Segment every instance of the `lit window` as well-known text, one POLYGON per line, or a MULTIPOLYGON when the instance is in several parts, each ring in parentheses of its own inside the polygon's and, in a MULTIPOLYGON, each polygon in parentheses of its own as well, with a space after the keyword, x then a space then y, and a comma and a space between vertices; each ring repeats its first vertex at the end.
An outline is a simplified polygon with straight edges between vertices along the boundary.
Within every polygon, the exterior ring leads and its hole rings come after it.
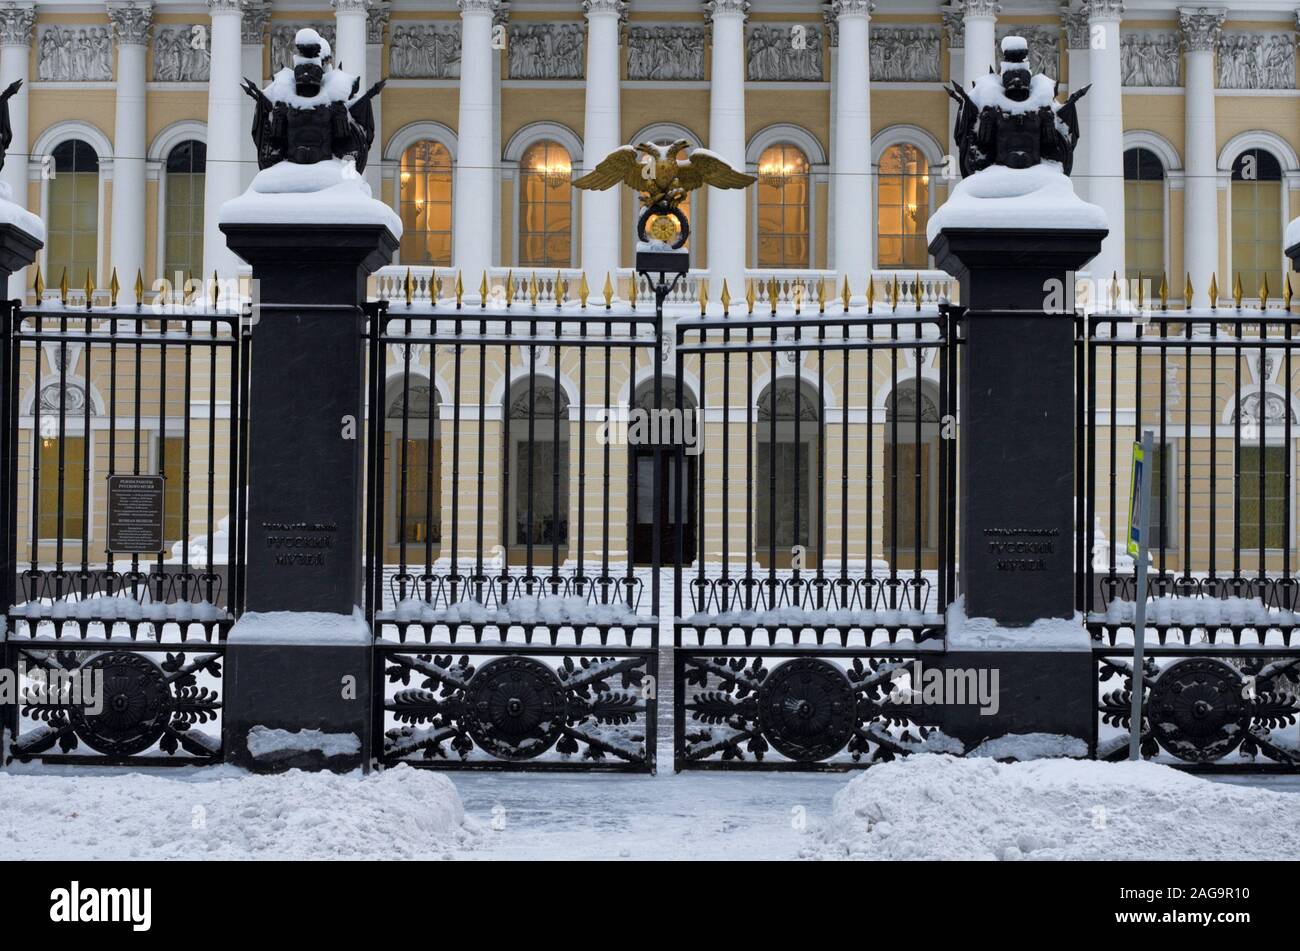
POLYGON ((206 146, 201 142, 187 141, 172 149, 166 160, 165 207, 165 244, 163 277, 179 288, 183 287, 185 279, 203 272, 204 200, 206 157, 206 146))
POLYGON ((519 266, 526 267, 564 268, 572 265, 572 223, 571 158, 567 150, 556 142, 547 141, 534 144, 524 153, 520 172, 519 242, 519 266))
POLYGON ((1126 267, 1128 280, 1134 280, 1141 276, 1152 280, 1158 285, 1160 277, 1166 272, 1165 255, 1165 172, 1159 157, 1148 149, 1135 148, 1126 151, 1124 158, 1125 182, 1126 267))
POLYGON ((56 437, 39 438, 37 442, 39 457, 39 538, 46 539, 80 540, 85 528, 85 499, 83 493, 86 459, 85 437, 81 436, 66 436, 61 440, 56 437), (62 494, 62 517, 60 530, 60 494, 62 494))
POLYGON ((878 184, 878 261, 881 268, 898 267, 912 269, 926 269, 929 263, 928 245, 926 233, 930 211, 929 184, 930 180, 928 163, 920 150, 910 144, 899 144, 888 148, 881 157, 878 184))
POLYGON ((1231 193, 1232 263, 1235 274, 1240 276, 1246 297, 1256 296, 1266 277, 1271 293, 1277 293, 1282 283, 1282 246, 1283 224, 1281 212, 1282 176, 1280 163, 1270 152, 1252 148, 1241 154, 1233 165, 1231 193))
POLYGON ((448 266, 452 261, 452 166, 450 153, 440 142, 420 141, 407 148, 402 155, 400 165, 400 213, 404 229, 400 249, 402 264, 448 266))
POLYGON ((54 176, 49 180, 47 235, 49 284, 57 284, 66 270, 70 287, 84 286, 87 271, 97 275, 99 160, 93 148, 80 140, 70 140, 59 144, 53 151, 54 176))
POLYGON ((805 267, 809 266, 809 163, 803 152, 793 145, 774 145, 765 150, 760 157, 758 168, 757 198, 758 206, 758 266, 776 268, 805 267))

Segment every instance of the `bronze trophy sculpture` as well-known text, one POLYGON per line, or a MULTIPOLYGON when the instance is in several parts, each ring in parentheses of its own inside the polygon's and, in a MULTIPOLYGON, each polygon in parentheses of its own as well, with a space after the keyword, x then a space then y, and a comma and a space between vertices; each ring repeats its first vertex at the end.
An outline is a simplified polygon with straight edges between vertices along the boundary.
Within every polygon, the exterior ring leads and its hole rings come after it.
POLYGON ((375 134, 372 100, 386 84, 381 80, 360 96, 360 80, 333 66, 330 46, 314 29, 300 29, 295 36, 294 66, 281 69, 264 92, 246 78, 241 87, 256 103, 252 134, 256 143, 259 169, 265 169, 282 162, 307 165, 331 159, 352 159, 358 172, 364 172, 369 147, 375 134))

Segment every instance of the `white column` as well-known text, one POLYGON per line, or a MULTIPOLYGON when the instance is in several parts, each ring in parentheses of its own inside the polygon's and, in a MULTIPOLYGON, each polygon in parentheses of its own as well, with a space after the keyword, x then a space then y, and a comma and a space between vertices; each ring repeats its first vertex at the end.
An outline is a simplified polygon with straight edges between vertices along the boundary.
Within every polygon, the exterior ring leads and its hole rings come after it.
POLYGON ((464 274, 464 285, 471 296, 477 295, 481 274, 493 264, 492 231, 485 221, 492 207, 495 157, 492 151, 492 66, 494 61, 492 46, 493 15, 499 6, 498 0, 458 0, 462 18, 461 73, 459 93, 458 148, 453 188, 454 265, 464 274))
MULTIPOLYGON (((709 149, 737 168, 745 168, 745 97, 744 26, 750 4, 745 0, 706 0, 704 7, 711 24, 712 68, 711 79, 709 149)), ((717 301, 725 279, 733 296, 743 296, 746 240, 746 189, 722 190, 710 187, 708 195, 707 249, 712 298, 717 301)))
POLYGON ((832 144, 836 213, 834 225, 836 284, 840 287, 847 276, 851 288, 865 296, 867 280, 874 265, 875 222, 872 218, 872 175, 869 52, 869 24, 872 5, 868 0, 835 0, 831 7, 837 18, 838 47, 835 53, 834 83, 836 88, 835 136, 832 144))
POLYGON ((363 91, 370 83, 366 71, 367 12, 372 0, 329 0, 335 12, 335 41, 333 45, 334 66, 350 74, 361 78, 363 91))
MULTIPOLYGON (((965 68, 965 25, 963 13, 959 2, 940 8, 949 54, 949 79, 961 83, 966 83, 965 68)), ((957 115, 957 103, 949 98, 948 143, 948 154, 955 157, 959 150, 953 136, 957 115)))
MULTIPOLYGON (((384 34, 389 21, 390 14, 386 3, 375 3, 370 9, 367 16, 366 61, 365 74, 371 85, 383 76, 382 49, 384 34)), ((382 153, 384 142, 382 123, 382 95, 371 100, 375 126, 375 136, 368 153, 365 177, 371 188, 373 197, 380 200, 382 185, 382 153)))
MULTIPOLYGON (((1219 269, 1219 239, 1215 55, 1215 49, 1226 13, 1224 8, 1187 8, 1179 11, 1186 60, 1185 111, 1186 172, 1184 186, 1184 261, 1194 289, 1194 296, 1190 306, 1207 306, 1211 276, 1219 269)), ((1171 277, 1171 285, 1179 287, 1184 283, 1171 277)), ((1231 282, 1219 281, 1224 287, 1231 282)))
POLYGON ((1082 145, 1088 149, 1089 200, 1106 211, 1110 231, 1099 254, 1088 268, 1095 280, 1103 283, 1098 288, 1108 287, 1113 275, 1125 280, 1125 199, 1123 165, 1122 63, 1120 25, 1124 9, 1123 0, 1091 0, 1087 7, 1091 44, 1090 59, 1089 128, 1084 132, 1082 145))
MULTIPOLYGON (((16 80, 23 80, 24 86, 9 101, 10 126, 13 135, 4 168, 0 172, 0 180, 9 186, 9 200, 24 208, 28 200, 28 104, 29 52, 32 46, 35 11, 34 4, 6 3, 0 10, 0 89, 6 88, 16 80)), ((8 299, 23 298, 26 288, 26 269, 21 269, 9 278, 8 299)))
MULTIPOLYGON (((1071 94, 1088 85, 1091 81, 1090 48, 1090 32, 1086 10, 1064 11, 1063 18, 1067 37, 1069 88, 1071 94)), ((1084 141, 1075 151, 1072 181, 1076 194, 1086 200, 1090 194, 1089 139, 1093 130, 1089 120, 1091 93, 1077 102, 1076 108, 1084 141)))
MULTIPOLYGON (((108 267, 102 265, 96 282, 103 287, 116 269, 122 287, 133 286, 137 275, 143 271, 145 243, 145 196, 146 112, 145 103, 146 55, 152 24, 152 6, 148 2, 108 6, 108 14, 118 53, 115 96, 114 149, 111 216, 111 260, 108 267)), ((69 275, 76 283, 84 280, 84 275, 69 275)))
POLYGON ((997 15, 1001 8, 995 0, 964 0, 964 29, 965 35, 964 58, 964 86, 968 91, 974 81, 990 72, 990 68, 997 70, 1000 63, 1000 54, 996 48, 996 27, 997 15))
POLYGON ((239 260, 228 248, 218 225, 220 206, 241 193, 240 162, 243 138, 250 135, 249 129, 241 127, 243 93, 240 88, 242 0, 207 0, 210 14, 210 75, 208 88, 207 159, 205 174, 204 277, 209 280, 214 272, 226 279, 236 276, 242 268, 239 260))
MULTIPOLYGON (((243 9, 243 18, 241 24, 241 77, 250 79, 260 87, 265 84, 264 67, 264 37, 271 13, 270 3, 245 2, 243 9)), ((241 95, 240 134, 240 190, 246 189, 257 172, 256 146, 250 133, 254 112, 254 104, 251 98, 241 95)))
MULTIPOLYGON (((583 0, 587 22, 587 49, 583 146, 585 172, 593 168, 611 152, 621 145, 621 126, 619 56, 619 38, 620 20, 627 14, 626 0, 583 0)), ((593 288, 603 287, 606 274, 616 282, 622 234, 620 228, 623 193, 620 188, 603 191, 583 191, 581 195, 581 266, 593 288)))

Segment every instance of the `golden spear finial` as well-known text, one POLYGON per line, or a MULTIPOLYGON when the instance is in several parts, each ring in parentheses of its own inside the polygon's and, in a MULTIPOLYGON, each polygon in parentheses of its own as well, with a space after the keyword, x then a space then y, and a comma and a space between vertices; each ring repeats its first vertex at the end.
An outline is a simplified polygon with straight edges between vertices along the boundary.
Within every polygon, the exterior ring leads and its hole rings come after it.
POLYGON ((826 289, 826 283, 825 279, 819 279, 818 284, 818 296, 819 314, 825 314, 825 310, 827 298, 826 289))
POLYGON ((109 288, 110 290, 110 303, 112 307, 116 307, 120 286, 116 266, 112 270, 109 288))
POLYGON ((1233 293, 1234 305, 1236 309, 1241 310, 1242 302, 1244 295, 1244 288, 1240 272, 1237 272, 1233 286, 1233 293))
POLYGON ((913 289, 914 293, 915 311, 920 312, 922 308, 922 292, 921 277, 918 271, 915 278, 915 283, 913 289))
POLYGON ((534 270, 531 274, 529 289, 529 293, 530 303, 532 307, 536 308, 538 300, 538 285, 536 273, 534 270))
POLYGON ((791 291, 792 295, 795 315, 798 316, 801 312, 802 301, 804 296, 804 286, 802 282, 796 281, 791 291))
POLYGON ((138 269, 134 288, 135 294, 135 302, 137 307, 141 306, 143 302, 144 286, 142 271, 138 269))
POLYGON ((846 273, 843 282, 841 297, 845 314, 849 311, 851 298, 851 292, 848 278, 846 273))
POLYGON ((463 300, 463 295, 464 289, 462 272, 459 269, 457 272, 455 286, 455 305, 457 309, 461 309, 463 300))
POLYGON ((607 310, 611 309, 614 290, 611 274, 607 271, 603 289, 603 293, 605 308, 607 310))
POLYGON ((579 287, 579 293, 581 308, 586 309, 590 291, 587 275, 584 270, 581 276, 579 287))
POLYGON ((729 310, 731 299, 727 280, 724 276, 720 299, 723 306, 723 316, 729 316, 729 310))
POLYGON ((412 304, 414 295, 414 281, 412 271, 408 266, 403 283, 405 301, 408 305, 412 304))
POLYGON ((706 278, 701 278, 698 284, 698 297, 701 317, 706 315, 708 301, 708 283, 706 278))
POLYGON ((1270 292, 1267 273, 1264 273, 1259 292, 1260 306, 1261 311, 1267 311, 1270 292))
POLYGON ((1121 291, 1120 285, 1118 279, 1117 271, 1113 271, 1112 280, 1109 291, 1110 309, 1112 313, 1117 310, 1121 291))
POLYGON ((777 300, 778 292, 776 279, 773 275, 769 280, 768 290, 769 294, 769 300, 771 315, 775 316, 777 312, 777 300))
POLYGON ((1188 272, 1185 279, 1184 296, 1184 305, 1186 309, 1192 308, 1192 303, 1194 296, 1194 289, 1190 275, 1190 272, 1188 272))
POLYGON ((480 293, 481 309, 486 309, 489 293, 489 285, 487 271, 483 270, 480 286, 480 293))
POLYGON ((1137 306, 1140 313, 1145 307, 1145 298, 1144 277, 1141 271, 1139 271, 1137 285, 1137 306))
POLYGON ((87 268, 86 279, 84 290, 87 310, 93 305, 93 296, 96 289, 91 269, 87 268))
POLYGON ((567 281, 564 280, 559 269, 556 270, 555 287, 556 308, 559 309, 564 305, 567 288, 567 281))
POLYGON ((1212 310, 1217 310, 1217 305, 1219 297, 1219 287, 1217 281, 1217 273, 1212 274, 1209 290, 1210 304, 1212 310))
POLYGON ((638 290, 638 283, 637 274, 634 272, 631 278, 629 292, 629 302, 632 310, 636 309, 638 290))
POLYGON ((748 315, 752 316, 755 308, 756 300, 755 283, 753 279, 748 279, 747 284, 747 289, 745 298, 747 305, 747 311, 748 315))
POLYGON ((1287 273, 1284 278, 1283 299, 1285 311, 1290 314, 1293 295, 1290 273, 1287 273))
POLYGON ((214 268, 213 278, 212 297, 212 308, 214 312, 217 310, 219 303, 220 286, 217 272, 214 268))
POLYGON ((873 313, 874 309, 875 296, 874 281, 874 274, 869 274, 868 281, 867 297, 868 309, 868 314, 873 313))
POLYGON ((1168 312, 1169 289, 1169 285, 1167 272, 1162 272, 1162 279, 1159 290, 1159 296, 1162 311, 1168 312))
POLYGON ((34 281, 34 289, 36 306, 40 305, 42 297, 45 287, 40 265, 37 263, 34 281))
POLYGON ((508 270, 505 288, 505 305, 508 310, 513 300, 514 293, 513 270, 508 270))
POLYGON ((890 292, 891 305, 893 312, 897 312, 900 296, 900 282, 897 274, 894 274, 892 282, 890 292))
POLYGON ((59 287, 61 303, 66 307, 69 288, 67 270, 66 265, 63 270, 59 287))

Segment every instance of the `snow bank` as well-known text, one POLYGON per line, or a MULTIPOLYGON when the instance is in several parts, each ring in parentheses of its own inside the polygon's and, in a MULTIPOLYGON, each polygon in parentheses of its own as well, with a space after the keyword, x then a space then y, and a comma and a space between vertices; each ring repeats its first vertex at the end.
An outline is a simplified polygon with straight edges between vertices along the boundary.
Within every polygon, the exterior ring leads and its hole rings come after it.
MULTIPOLYGON (((1146 623, 1155 626, 1176 625, 1202 627, 1216 627, 1225 625, 1288 626, 1296 623, 1296 614, 1293 610, 1271 608, 1258 598, 1230 597, 1226 598, 1161 596, 1147 600, 1146 623)), ((1136 602, 1116 599, 1108 603, 1105 615, 1093 615, 1094 619, 1109 624, 1133 624, 1136 614, 1136 602)))
POLYGON ((1285 234, 1284 245, 1283 243, 1284 250, 1300 247, 1300 217, 1288 224, 1285 234))
POLYGON ((880 627, 904 626, 919 627, 943 624, 943 615, 925 613, 910 608, 873 610, 833 609, 819 609, 796 606, 785 606, 762 611, 731 611, 714 614, 698 613, 688 619, 688 623, 700 627, 713 627, 726 628, 731 626, 780 627, 827 627, 873 629, 880 627))
POLYGON ((326 733, 318 730, 306 729, 299 731, 290 731, 258 725, 249 730, 247 736, 247 747, 251 755, 258 759, 275 757, 281 754, 305 752, 318 752, 327 758, 342 755, 358 755, 361 750, 360 738, 354 733, 326 733))
POLYGON ((1045 161, 1028 169, 1016 169, 995 165, 961 180, 929 221, 927 232, 928 241, 933 242, 944 228, 996 228, 1074 230, 1109 230, 1108 219, 1104 210, 1079 198, 1059 162, 1045 161))
POLYGON ((522 596, 508 599, 499 606, 490 606, 475 600, 462 601, 446 607, 436 608, 426 601, 416 598, 409 598, 398 603, 393 612, 381 617, 401 622, 415 622, 445 624, 488 624, 507 625, 530 624, 645 625, 655 623, 653 618, 638 615, 622 601, 610 603, 588 602, 585 598, 573 596, 548 595, 544 596, 522 596))
POLYGON ((926 860, 963 859, 1136 860, 1267 859, 1295 854, 1300 845, 1300 818, 1293 795, 1207 781, 1158 764, 1060 760, 1007 764, 985 759, 921 756, 875 765, 835 794, 831 815, 809 857, 879 860, 926 860))
POLYGON ((0 225, 12 225, 26 232, 42 242, 45 241, 46 234, 44 225, 41 219, 12 201, 12 188, 7 182, 0 182, 0 225))
POLYGON ((1078 737, 1056 734, 1034 733, 1030 734, 1007 734, 984 742, 970 752, 969 756, 1003 760, 1010 759, 1025 761, 1060 757, 1079 758, 1088 756, 1088 744, 1078 737))
POLYGON ((228 638, 229 644, 366 645, 371 642, 371 631, 359 608, 355 608, 352 615, 318 612, 245 612, 231 629, 228 638))
POLYGON ((965 615, 964 596, 959 596, 949 608, 947 622, 947 643, 949 650, 982 650, 1087 651, 1091 649, 1091 641, 1084 625, 1083 615, 1077 612, 1072 619, 1041 619, 1026 627, 1012 628, 1001 626, 991 618, 970 618, 965 615))
POLYGON ((244 194, 223 204, 219 213, 219 222, 223 224, 383 225, 398 239, 402 233, 401 220, 389 206, 373 198, 370 187, 351 161, 332 159, 309 165, 296 164, 285 161, 259 171, 244 194))
POLYGON ((231 767, 127 773, 72 772, 0 773, 0 858, 61 860, 280 859, 335 859, 434 858, 471 845, 474 834, 454 785, 444 775, 401 766, 371 775, 289 772, 274 776, 246 774, 231 767))

